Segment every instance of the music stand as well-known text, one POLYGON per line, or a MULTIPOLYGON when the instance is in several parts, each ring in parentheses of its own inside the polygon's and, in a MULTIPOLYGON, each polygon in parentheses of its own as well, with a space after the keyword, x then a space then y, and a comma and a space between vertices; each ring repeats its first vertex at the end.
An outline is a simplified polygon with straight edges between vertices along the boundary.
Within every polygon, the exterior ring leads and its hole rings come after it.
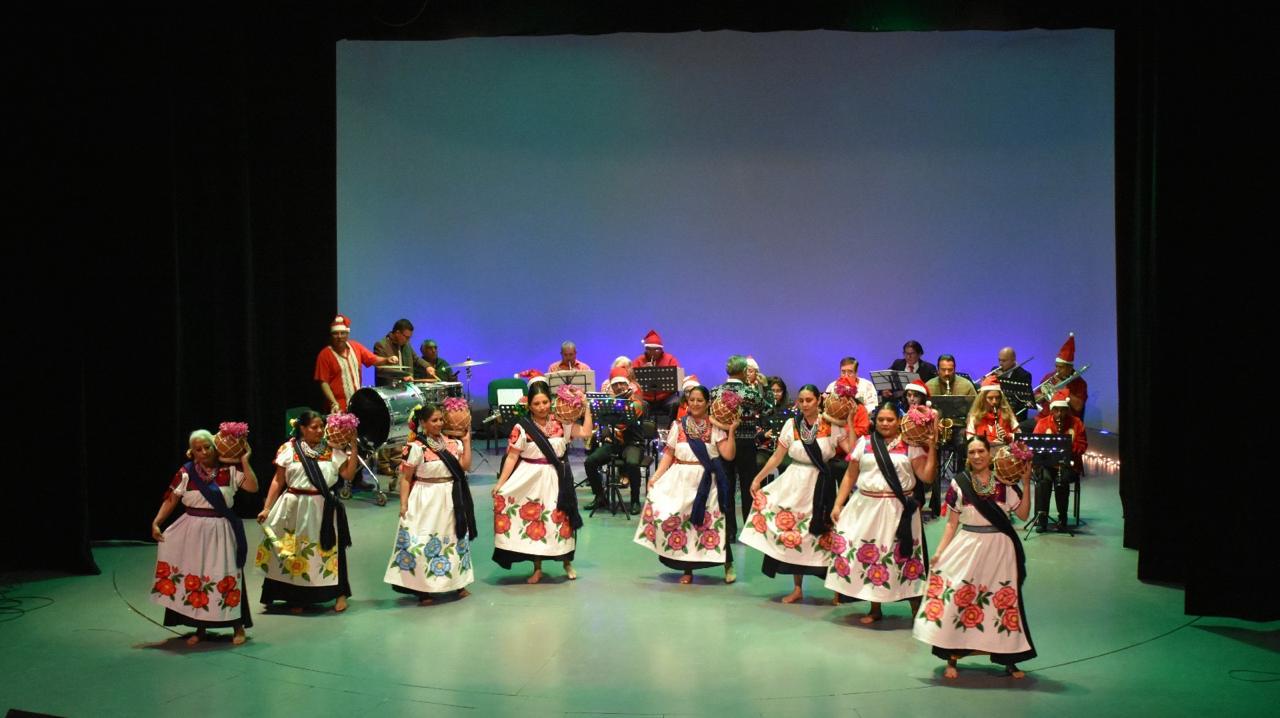
POLYGON ((1030 382, 1025 382, 1010 378, 1000 379, 1002 390, 1014 411, 1015 415, 1020 419, 1025 419, 1028 411, 1035 405, 1032 399, 1032 390, 1030 382))
MULTIPOLYGON (((683 367, 675 366, 645 366, 633 368, 637 382, 643 392, 653 393, 662 392, 679 393, 685 378, 683 367)), ((665 410, 660 402, 652 402, 650 409, 655 416, 662 415, 671 420, 675 417, 665 410)))
POLYGON ((871 372, 871 379, 875 387, 878 396, 889 390, 894 398, 901 396, 908 384, 919 378, 919 373, 888 369, 890 370, 879 370, 871 372))
MULTIPOLYGON (((1035 456, 1036 463, 1043 469, 1047 469, 1049 465, 1060 466, 1064 462, 1070 462, 1072 455, 1072 437, 1068 434, 1030 434, 1019 435, 1018 439, 1026 444, 1035 456)), ((1035 515, 1027 524, 1023 539, 1027 539, 1041 517, 1041 512, 1037 511, 1035 515)), ((1079 515, 1079 496, 1077 492, 1075 511, 1076 528, 1080 526, 1079 515)), ((1071 528, 1064 531, 1055 531, 1059 533, 1065 533, 1074 537, 1075 533, 1071 528)), ((1076 474, 1076 481, 1078 485, 1080 475, 1076 474)), ((1038 485, 1036 491, 1040 490, 1038 485)))
POLYGON ((546 377, 549 388, 554 391, 560 386, 566 384, 578 387, 588 393, 593 391, 595 386, 595 372, 591 370, 562 370, 549 373, 546 377))
MULTIPOLYGON (((639 416, 633 400, 608 394, 590 392, 588 396, 593 418, 600 432, 612 432, 617 424, 637 421, 639 416)), ((631 513, 622 496, 622 485, 619 478, 619 469, 616 455, 606 465, 605 495, 603 501, 597 500, 590 514, 592 516, 607 505, 612 516, 620 510, 629 520, 631 513)))

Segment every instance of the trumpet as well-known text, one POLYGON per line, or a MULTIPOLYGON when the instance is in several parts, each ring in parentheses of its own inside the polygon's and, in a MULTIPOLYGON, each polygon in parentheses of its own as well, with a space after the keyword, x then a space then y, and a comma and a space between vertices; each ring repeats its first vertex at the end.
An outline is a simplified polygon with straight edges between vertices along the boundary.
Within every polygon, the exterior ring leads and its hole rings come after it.
POLYGON ((938 443, 939 447, 951 444, 955 421, 953 418, 947 417, 939 420, 938 443))
POLYGON ((1079 377, 1088 369, 1090 365, 1086 364, 1066 378, 1060 381, 1055 383, 1052 377, 1044 381, 1036 390, 1035 394, 1037 401, 1049 402, 1057 391, 1066 386, 1079 377))

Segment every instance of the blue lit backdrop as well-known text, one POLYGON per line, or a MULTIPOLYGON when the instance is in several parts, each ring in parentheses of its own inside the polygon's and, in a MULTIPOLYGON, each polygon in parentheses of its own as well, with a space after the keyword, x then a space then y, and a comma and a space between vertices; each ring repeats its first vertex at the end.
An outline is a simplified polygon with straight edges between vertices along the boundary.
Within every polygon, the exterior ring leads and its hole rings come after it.
POLYGON ((492 359, 475 374, 477 396, 488 380, 552 362, 563 339, 577 341, 581 358, 602 373, 618 354, 638 355, 643 334, 656 327, 671 353, 710 384, 722 380, 725 355, 748 352, 792 385, 829 382, 842 355, 857 355, 864 375, 898 357, 906 338, 922 341, 930 361, 943 351, 957 354, 962 372, 985 373, 1001 346, 1012 344, 1038 379, 1071 329, 1077 333, 1078 363, 1090 363, 1089 425, 1117 426, 1113 173, 1113 34, 1108 30, 999 33, 707 33, 466 39, 428 43, 339 43, 338 50, 339 309, 354 318, 356 339, 371 345, 402 315, 416 323, 415 343, 434 336, 447 360, 492 359))

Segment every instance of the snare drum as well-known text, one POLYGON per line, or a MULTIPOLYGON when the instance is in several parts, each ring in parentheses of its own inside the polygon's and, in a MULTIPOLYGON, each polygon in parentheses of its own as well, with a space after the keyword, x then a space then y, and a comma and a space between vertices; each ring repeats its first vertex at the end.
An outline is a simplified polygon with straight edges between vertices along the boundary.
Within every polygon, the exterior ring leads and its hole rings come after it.
POLYGON ((426 403, 418 384, 406 382, 392 386, 366 387, 355 392, 348 403, 348 411, 359 419, 358 434, 360 439, 373 444, 375 448, 392 448, 403 446, 407 441, 409 433, 408 423, 415 406, 426 403))
POLYGON ((422 397, 423 403, 441 405, 446 398, 463 398, 463 385, 459 382, 433 382, 415 384, 422 397))

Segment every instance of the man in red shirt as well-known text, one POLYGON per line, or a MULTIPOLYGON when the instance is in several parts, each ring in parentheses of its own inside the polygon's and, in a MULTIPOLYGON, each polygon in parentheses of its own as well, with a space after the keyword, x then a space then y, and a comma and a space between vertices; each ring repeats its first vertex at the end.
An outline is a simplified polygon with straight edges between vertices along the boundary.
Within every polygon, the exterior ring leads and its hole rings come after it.
POLYGON ((349 340, 350 330, 350 319, 339 313, 330 324, 330 344, 319 352, 316 361, 314 377, 329 403, 329 413, 345 412, 349 398, 361 385, 361 368, 371 366, 398 365, 397 358, 377 356, 360 344, 349 340))
MULTIPOLYGON (((633 360, 633 368, 652 366, 661 367, 677 367, 679 363, 676 357, 665 352, 661 337, 656 331, 652 330, 644 337, 643 343, 645 350, 644 354, 633 360)), ((656 411, 660 411, 668 416, 675 416, 679 401, 677 396, 674 392, 666 391, 641 391, 641 398, 656 411)))
MULTIPOLYGON (((1055 370, 1045 375, 1040 381, 1041 385, 1050 380, 1055 384, 1068 378, 1074 373, 1074 361, 1075 347, 1074 334, 1070 333, 1068 339, 1064 342, 1055 360, 1055 370)), ((1083 418, 1084 411, 1088 396, 1087 384, 1082 376, 1073 380, 1064 387, 1070 394, 1069 402, 1071 410, 1076 417, 1083 418)), ((1048 398, 1037 396, 1040 406, 1039 415, 1043 416, 1049 413, 1048 398)))
POLYGON ((1048 412, 1043 412, 1038 416, 1033 434, 1069 434, 1072 438, 1071 458, 1049 466, 1038 467, 1035 497, 1037 531, 1046 531, 1048 527, 1049 494, 1051 490, 1054 495, 1058 516, 1057 527, 1059 531, 1066 530, 1066 518, 1070 489, 1082 472, 1083 466, 1082 460, 1088 444, 1085 428, 1081 419, 1074 415, 1070 403, 1070 392, 1064 388, 1055 395, 1050 403, 1048 412))
POLYGON ((577 360, 577 351, 576 344, 572 341, 564 341, 561 347, 561 360, 551 363, 545 373, 549 374, 560 371, 591 371, 590 366, 583 362, 577 360))

